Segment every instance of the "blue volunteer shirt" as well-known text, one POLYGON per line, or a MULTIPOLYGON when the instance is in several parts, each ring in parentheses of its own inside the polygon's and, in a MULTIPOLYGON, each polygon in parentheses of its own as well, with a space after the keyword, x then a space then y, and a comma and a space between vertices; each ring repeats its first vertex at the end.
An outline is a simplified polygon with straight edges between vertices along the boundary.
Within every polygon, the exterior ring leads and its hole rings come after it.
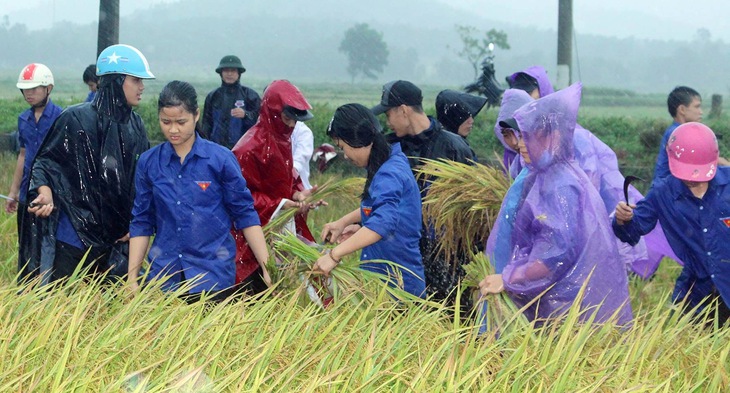
POLYGON ((666 178, 671 175, 669 168, 668 161, 668 155, 666 150, 667 144, 671 135, 674 131, 680 124, 675 121, 665 130, 660 146, 657 158, 654 174, 653 183, 655 183, 660 179, 666 178))
POLYGON ((676 283, 673 295, 673 300, 681 300, 689 293, 688 302, 693 306, 714 291, 718 291, 725 303, 730 305, 730 234, 730 167, 719 167, 716 176, 709 183, 708 189, 702 199, 694 196, 682 181, 672 176, 657 181, 644 199, 638 202, 631 221, 621 226, 613 220, 613 231, 622 241, 635 245, 640 237, 651 231, 659 220, 669 243, 676 254, 685 264, 682 272, 676 283))
POLYGON ((172 291, 183 279, 191 279, 199 275, 205 275, 191 291, 196 292, 225 289, 234 285, 236 245, 230 231, 232 224, 237 230, 261 224, 250 194, 236 159, 231 151, 196 135, 196 139, 183 164, 170 143, 166 142, 143 153, 138 163, 135 181, 136 191, 130 233, 131 237, 156 235, 148 255, 150 263, 149 277, 170 276, 161 288, 172 291))
MULTIPOLYGON (((423 297, 425 290, 425 279, 419 245, 422 224, 420 192, 406 157, 403 153, 399 143, 392 144, 390 157, 375 174, 368 189, 370 197, 361 201, 361 222, 363 226, 379 234, 383 239, 362 249, 361 260, 384 260, 391 261, 403 268, 400 272, 403 278, 404 290, 414 295, 423 297)), ((390 275, 393 269, 389 266, 379 262, 367 262, 361 265, 362 269, 390 275)))
POLYGON ((44 139, 57 117, 61 114, 62 108, 54 104, 49 98, 41 116, 37 122, 32 108, 25 111, 18 117, 18 125, 19 143, 20 147, 25 149, 25 157, 20 188, 19 199, 21 203, 26 203, 27 194, 29 183, 29 177, 33 162, 44 139))

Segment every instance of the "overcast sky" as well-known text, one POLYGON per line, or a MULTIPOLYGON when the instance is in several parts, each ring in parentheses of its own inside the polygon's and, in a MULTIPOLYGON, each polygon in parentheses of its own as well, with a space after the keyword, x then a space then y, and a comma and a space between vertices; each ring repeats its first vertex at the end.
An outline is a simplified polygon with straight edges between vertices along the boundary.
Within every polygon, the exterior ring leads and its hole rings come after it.
MULTIPOLYGON (((574 26, 578 33, 610 36, 686 40, 691 40, 698 29, 705 28, 710 31, 712 38, 730 42, 730 24, 726 21, 730 12, 730 3, 724 0, 615 0, 607 1, 585 0, 574 0, 574 26)), ((81 23, 96 21, 98 17, 98 0, 0 0, 0 16, 9 15, 10 23, 23 23, 31 29, 46 28, 65 19, 81 23)), ((492 20, 507 21, 527 26, 548 29, 557 29, 557 0, 439 0, 446 4, 470 10, 492 20)), ((134 11, 162 3, 171 3, 177 0, 120 0, 122 17, 134 11)), ((235 1, 267 1, 263 0, 230 0, 235 1)), ((317 3, 310 0, 308 7, 317 3)))

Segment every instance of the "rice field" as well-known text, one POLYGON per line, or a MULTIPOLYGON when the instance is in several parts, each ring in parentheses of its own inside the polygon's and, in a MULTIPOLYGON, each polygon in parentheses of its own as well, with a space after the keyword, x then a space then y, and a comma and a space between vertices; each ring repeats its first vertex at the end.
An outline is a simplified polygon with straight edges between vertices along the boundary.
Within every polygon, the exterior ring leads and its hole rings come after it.
MULTIPOLYGON (((730 390, 730 329, 703 328, 676 313, 668 298, 679 267, 665 260, 653 281, 632 280, 630 289, 636 318, 632 327, 594 326, 578 323, 579 310, 574 309, 561 322, 538 328, 515 315, 505 315, 497 330, 479 336, 474 316, 461 316, 459 311, 437 303, 400 297, 373 280, 352 281, 327 310, 306 300, 303 286, 280 286, 259 298, 240 298, 218 305, 186 303, 174 294, 164 294, 153 286, 133 297, 120 285, 104 285, 94 280, 74 278, 63 286, 50 288, 20 287, 14 284, 17 257, 15 217, 0 212, 0 392, 392 392, 721 392, 730 390)), ((352 200, 332 194, 329 207, 311 212, 312 228, 318 233, 323 224, 352 209, 352 200)), ((0 167, 10 168, 14 158, 7 154, 0 157, 0 167)), ((10 179, 6 170, 0 178, 0 190, 7 190, 10 179)), ((324 184, 328 178, 322 177, 311 182, 324 184)))

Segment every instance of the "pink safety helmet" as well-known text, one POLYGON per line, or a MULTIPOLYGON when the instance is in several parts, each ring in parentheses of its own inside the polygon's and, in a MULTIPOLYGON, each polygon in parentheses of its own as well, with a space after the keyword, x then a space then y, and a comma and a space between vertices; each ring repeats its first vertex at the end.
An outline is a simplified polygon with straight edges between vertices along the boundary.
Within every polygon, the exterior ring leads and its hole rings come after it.
POLYGON ((716 137, 713 131, 705 125, 697 122, 688 122, 677 127, 670 137, 667 146, 668 161, 671 174, 681 180, 697 182, 706 182, 713 179, 717 171, 717 164, 719 156, 719 149, 716 137))

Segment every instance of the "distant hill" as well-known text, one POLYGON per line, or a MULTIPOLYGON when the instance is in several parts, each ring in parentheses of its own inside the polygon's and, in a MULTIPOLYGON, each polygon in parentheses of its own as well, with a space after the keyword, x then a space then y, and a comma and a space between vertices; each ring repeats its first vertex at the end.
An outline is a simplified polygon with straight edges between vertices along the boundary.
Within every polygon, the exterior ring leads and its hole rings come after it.
MULTIPOLYGON (((491 21, 472 13, 452 8, 435 0, 312 0, 305 2, 278 0, 263 1, 185 0, 180 3, 158 5, 121 19, 121 41, 139 47, 147 56, 155 73, 163 80, 192 76, 215 80, 214 68, 222 55, 233 53, 240 56, 248 70, 246 77, 262 80, 281 78, 308 81, 348 82, 349 78, 345 71, 346 59, 337 49, 345 30, 356 23, 366 22, 383 34, 391 52, 389 66, 374 84, 397 78, 410 79, 418 83, 457 87, 472 80, 471 66, 453 54, 461 45, 454 29, 455 24, 475 25, 485 30, 493 27, 507 32, 512 50, 496 52, 496 68, 500 82, 509 73, 534 64, 542 64, 554 75, 556 56, 556 31, 517 26, 511 21, 491 21)), ((730 61, 730 45, 704 36, 688 42, 612 38, 578 34, 573 79, 590 86, 601 86, 647 92, 666 92, 679 83, 694 86, 704 94, 715 93, 727 94, 730 87, 724 70, 730 61)), ((95 60, 97 26, 93 24, 80 25, 63 21, 51 29, 30 32, 22 25, 0 26, 0 47, 5 49, 0 61, 0 73, 14 79, 18 69, 30 61, 42 61, 60 72, 82 73, 83 67, 95 60)))

